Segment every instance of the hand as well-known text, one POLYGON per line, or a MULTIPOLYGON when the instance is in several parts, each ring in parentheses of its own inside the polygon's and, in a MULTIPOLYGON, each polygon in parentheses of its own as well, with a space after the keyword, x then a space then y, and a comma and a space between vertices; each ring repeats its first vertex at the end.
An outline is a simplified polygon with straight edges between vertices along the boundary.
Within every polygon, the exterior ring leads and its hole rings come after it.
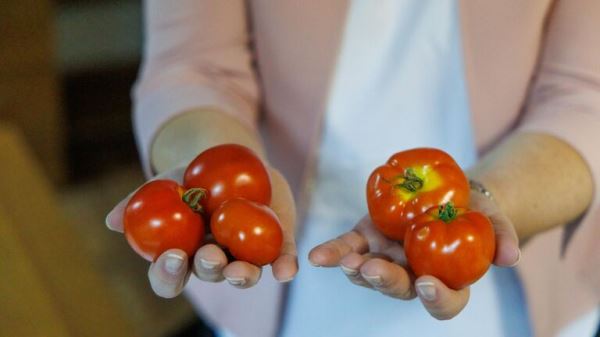
MULTIPOLYGON (((234 287, 243 289, 251 287, 257 283, 261 275, 261 268, 246 262, 240 261, 229 262, 223 250, 213 242, 208 242, 197 251, 191 264, 189 258, 182 250, 172 249, 165 252, 150 266, 148 275, 152 289, 160 297, 171 298, 180 294, 192 272, 200 279, 209 282, 220 282, 225 279, 234 287)), ((270 206, 279 217, 284 237, 281 255, 272 264, 273 277, 281 282, 291 281, 298 271, 297 256, 295 238, 295 226, 296 216, 294 200, 288 184, 284 177, 276 169, 270 169, 272 192, 272 201, 270 206)), ((116 205, 106 218, 106 224, 109 229, 123 233, 123 213, 131 195, 116 205)), ((155 179, 172 179, 181 183, 185 167, 180 167, 155 177, 155 179)))
MULTIPOLYGON (((388 239, 378 232, 367 215, 351 231, 343 234, 339 237, 324 243, 312 249, 308 256, 310 261, 314 266, 333 267, 339 266, 351 282, 358 285, 376 290, 387 296, 404 300, 409 300, 418 296, 429 313, 434 317, 441 320, 453 318, 466 306, 469 298, 469 287, 457 291, 449 288, 436 278, 427 275, 416 278, 408 266, 402 245, 395 241, 388 239)), ((517 264, 520 258, 520 253, 517 234, 511 221, 501 212, 493 201, 478 192, 472 192, 470 208, 480 211, 487 215, 495 226, 496 240, 496 250, 494 264, 498 266, 513 266, 517 264)))

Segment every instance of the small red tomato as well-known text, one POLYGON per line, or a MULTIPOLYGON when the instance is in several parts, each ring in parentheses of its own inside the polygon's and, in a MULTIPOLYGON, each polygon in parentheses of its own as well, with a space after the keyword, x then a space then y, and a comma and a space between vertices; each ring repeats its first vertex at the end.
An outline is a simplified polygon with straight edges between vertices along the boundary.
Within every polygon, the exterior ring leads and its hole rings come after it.
POLYGON ((495 254, 495 235, 493 226, 489 219, 482 213, 453 207, 451 202, 443 206, 435 207, 415 219, 407 231, 404 243, 404 247, 409 265, 417 277, 424 275, 431 275, 436 277, 449 287, 457 290, 465 287, 473 283, 483 276, 493 261, 495 254))
POLYGON ((239 198, 234 198, 223 203, 212 215, 210 224, 215 240, 222 246, 228 249, 236 259, 252 263, 258 266, 262 266, 273 262, 280 254, 282 246, 283 236, 280 224, 276 215, 269 207, 247 200, 239 198))
POLYGON ((156 180, 147 183, 138 190, 129 201, 124 212, 124 233, 129 244, 139 255, 149 261, 154 261, 166 250, 176 248, 183 250, 189 257, 193 256, 204 240, 204 222, 201 216, 197 213, 183 200, 185 189, 174 181, 168 180, 156 180))
POLYGON ((459 166, 450 155, 440 150, 431 148, 418 148, 397 153, 390 157, 387 163, 375 169, 368 179, 366 192, 369 212, 371 219, 376 226, 384 235, 393 240, 402 241, 407 228, 411 220, 432 207, 452 201, 457 207, 467 207, 469 203, 469 186, 467 178, 459 166))
POLYGON ((209 216, 224 202, 233 198, 238 197, 268 205, 271 200, 271 189, 270 178, 267 170, 258 156, 248 148, 237 144, 226 144, 210 148, 198 155, 188 166, 184 175, 184 187, 189 188, 202 188, 206 190, 206 194, 200 201, 203 211, 209 216))

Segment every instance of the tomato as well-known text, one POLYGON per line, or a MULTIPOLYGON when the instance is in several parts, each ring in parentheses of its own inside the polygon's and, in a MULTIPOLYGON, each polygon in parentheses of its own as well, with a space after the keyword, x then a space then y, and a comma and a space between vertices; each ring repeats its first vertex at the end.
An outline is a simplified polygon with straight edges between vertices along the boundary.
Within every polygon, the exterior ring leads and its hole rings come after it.
POLYGON ((189 188, 202 188, 206 190, 206 194, 200 201, 203 210, 209 217, 224 201, 238 197, 268 205, 271 200, 271 187, 270 178, 267 170, 258 156, 248 148, 237 144, 226 144, 210 148, 198 155, 188 166, 184 175, 184 187, 189 188))
POLYGON ((453 207, 451 202, 443 206, 435 207, 414 219, 413 223, 407 230, 404 243, 404 247, 409 265, 417 277, 424 275, 431 275, 436 277, 449 287, 455 289, 461 289, 473 283, 483 276, 493 261, 495 253, 495 233, 491 222, 485 215, 479 212, 453 207))
POLYGON ((279 220, 274 212, 268 207, 255 202, 239 198, 235 198, 225 202, 212 214, 210 226, 215 239, 222 247, 227 248, 236 259, 248 262, 260 266, 273 262, 280 254, 282 246, 283 236, 279 220))
POLYGON ((431 148, 418 148, 397 153, 390 157, 386 164, 375 169, 368 179, 366 192, 369 212, 371 219, 380 232, 389 238, 395 240, 402 241, 408 225, 413 218, 423 213, 428 209, 451 201, 459 207, 467 207, 469 202, 469 186, 467 178, 457 163, 446 153, 440 150, 431 148))
MULTIPOLYGON (((174 181, 168 180, 155 180, 146 184, 139 189, 128 202, 124 214, 124 233, 129 244, 138 254, 147 260, 154 261, 166 250, 176 248, 183 250, 189 257, 193 256, 204 240, 204 222, 200 214, 194 211, 187 203, 183 201, 185 189, 174 181)), ((194 193, 188 193, 185 197, 194 197, 194 193)))

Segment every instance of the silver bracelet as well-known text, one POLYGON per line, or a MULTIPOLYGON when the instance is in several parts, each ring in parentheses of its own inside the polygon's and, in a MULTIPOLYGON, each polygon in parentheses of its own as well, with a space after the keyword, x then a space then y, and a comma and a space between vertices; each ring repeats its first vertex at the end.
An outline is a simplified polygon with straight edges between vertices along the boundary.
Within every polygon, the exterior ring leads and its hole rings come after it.
POLYGON ((471 189, 475 191, 480 193, 486 197, 491 200, 494 200, 492 193, 488 190, 487 190, 483 184, 477 181, 469 179, 469 184, 471 189))

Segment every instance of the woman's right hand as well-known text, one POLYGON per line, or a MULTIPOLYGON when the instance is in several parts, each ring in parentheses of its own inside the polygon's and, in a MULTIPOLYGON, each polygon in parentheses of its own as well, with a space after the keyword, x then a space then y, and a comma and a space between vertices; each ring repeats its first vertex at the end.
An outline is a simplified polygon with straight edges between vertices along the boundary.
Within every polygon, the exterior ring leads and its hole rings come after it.
MULTIPOLYGON (((166 298, 171 298, 180 294, 192 273, 201 280, 208 282, 219 282, 226 280, 234 287, 244 289, 254 286, 261 277, 261 268, 243 261, 229 261, 224 251, 209 238, 208 242, 199 249, 193 257, 189 257, 182 251, 178 249, 171 249, 164 252, 155 262, 150 265, 148 276, 153 291, 159 296, 166 298)), ((281 254, 271 265, 273 276, 280 282, 288 282, 292 280, 298 271, 297 256, 295 238, 295 228, 296 216, 294 200, 289 186, 285 178, 277 170, 270 168, 272 191, 272 201, 270 206, 278 216, 283 229, 284 239, 281 254)), ((131 195, 117 204, 109 213, 106 218, 106 224, 109 229, 123 233, 123 213, 131 195)), ((181 183, 185 167, 180 167, 159 175, 154 179, 171 179, 181 183)))

